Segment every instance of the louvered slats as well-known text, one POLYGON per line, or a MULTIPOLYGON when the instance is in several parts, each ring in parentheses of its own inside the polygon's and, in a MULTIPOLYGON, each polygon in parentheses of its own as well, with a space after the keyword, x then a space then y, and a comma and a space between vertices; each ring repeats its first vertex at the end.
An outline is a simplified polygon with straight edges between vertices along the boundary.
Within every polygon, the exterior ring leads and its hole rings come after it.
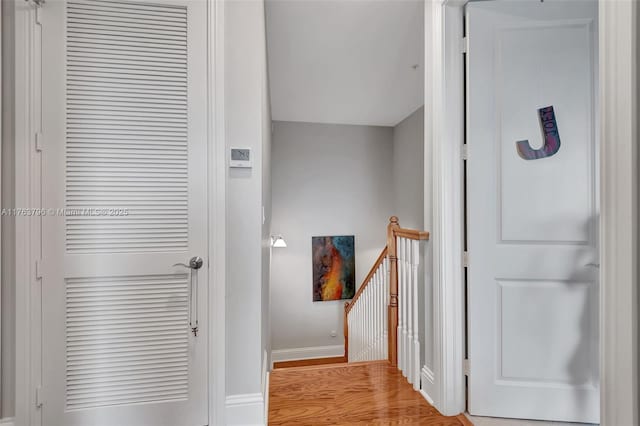
POLYGON ((66 391, 67 411, 113 405, 186 399, 188 395, 188 274, 170 275, 87 278, 66 278, 66 391))
POLYGON ((185 7, 100 0, 72 0, 67 2, 66 113, 66 208, 84 213, 66 216, 66 250, 70 253, 106 253, 186 251, 188 242, 188 182, 187 15, 185 7), (129 214, 118 216, 123 210, 129 214))

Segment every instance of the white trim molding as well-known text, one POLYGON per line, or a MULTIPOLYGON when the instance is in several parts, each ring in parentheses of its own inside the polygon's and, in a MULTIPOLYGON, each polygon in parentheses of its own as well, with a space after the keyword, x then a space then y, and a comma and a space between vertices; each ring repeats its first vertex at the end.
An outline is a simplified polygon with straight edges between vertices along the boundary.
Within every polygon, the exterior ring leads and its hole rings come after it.
POLYGON ((268 424, 269 395, 270 383, 270 374, 268 366, 268 354, 266 350, 263 353, 262 381, 262 392, 264 404, 263 403, 264 414, 263 416, 265 424, 268 424))
POLYGON ((601 159, 601 211, 600 330, 601 422, 602 426, 635 425, 639 424, 638 407, 638 233, 638 95, 638 7, 636 1, 621 1, 601 0, 599 4, 599 20, 601 159))
POLYGON ((225 425, 230 426, 236 425, 251 426, 265 425, 264 411, 264 400, 261 393, 230 395, 226 397, 225 403, 226 419, 225 425))
POLYGON ((0 419, 0 426, 15 426, 15 420, 12 416, 11 418, 4 418, 0 419))
POLYGON ((462 47, 464 2, 445 2, 437 0, 431 3, 433 20, 424 27, 433 31, 431 50, 432 66, 430 83, 433 104, 432 118, 433 222, 432 242, 433 262, 434 362, 433 399, 435 407, 444 415, 457 415, 465 410, 465 392, 463 368, 465 327, 463 266, 462 261, 463 245, 463 161, 462 152, 464 140, 464 83, 462 47))
MULTIPOLYGON (((33 218, 16 216, 15 221, 15 319, 15 423, 22 426, 37 426, 41 424, 41 411, 35 406, 35 390, 40 381, 41 354, 40 337, 41 328, 40 309, 41 290, 35 277, 34 270, 36 255, 39 251, 40 232, 39 223, 33 218)), ((40 130, 39 106, 40 102, 40 41, 37 36, 36 7, 24 1, 15 0, 15 92, 14 96, 15 162, 15 207, 27 208, 39 206, 40 182, 39 159, 35 149, 35 133, 40 130)))
POLYGON ((276 362, 300 360, 335 357, 342 356, 344 355, 344 345, 332 345, 330 346, 323 346, 299 348, 283 349, 272 350, 271 354, 272 362, 276 362))
POLYGON ((225 26, 225 1, 208 2, 208 65, 209 69, 208 94, 209 117, 208 132, 208 174, 209 244, 208 250, 209 256, 209 336, 209 425, 221 425, 225 423, 226 395, 225 379, 226 375, 226 336, 225 326, 226 304, 226 187, 225 92, 225 60, 224 38, 225 26))

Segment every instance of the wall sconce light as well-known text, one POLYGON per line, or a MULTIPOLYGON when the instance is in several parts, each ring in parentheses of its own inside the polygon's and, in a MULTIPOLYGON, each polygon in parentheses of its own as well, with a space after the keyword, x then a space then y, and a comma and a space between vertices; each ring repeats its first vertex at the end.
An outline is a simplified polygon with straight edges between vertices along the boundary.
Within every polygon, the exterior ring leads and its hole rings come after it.
POLYGON ((272 247, 277 248, 286 248, 287 246, 286 242, 285 241, 281 235, 276 235, 278 236, 272 236, 271 238, 272 244, 271 242, 272 247))

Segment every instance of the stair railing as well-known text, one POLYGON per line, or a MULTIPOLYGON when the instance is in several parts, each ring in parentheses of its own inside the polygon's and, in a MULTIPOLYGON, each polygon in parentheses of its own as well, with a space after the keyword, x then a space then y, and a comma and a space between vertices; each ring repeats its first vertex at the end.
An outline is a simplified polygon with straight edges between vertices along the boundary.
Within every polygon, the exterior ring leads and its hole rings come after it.
POLYGON ((345 359, 349 362, 379 360, 388 359, 392 366, 397 366, 417 390, 420 385, 421 344, 421 302, 423 298, 424 274, 420 274, 421 247, 420 243, 429 239, 429 232, 401 228, 397 217, 391 216, 387 231, 387 245, 379 256, 362 284, 351 301, 345 304, 344 317, 345 359))
POLYGON ((388 358, 388 327, 387 312, 389 289, 389 275, 388 270, 387 247, 385 247, 351 301, 345 304, 344 319, 345 355, 346 362, 381 360, 388 358))

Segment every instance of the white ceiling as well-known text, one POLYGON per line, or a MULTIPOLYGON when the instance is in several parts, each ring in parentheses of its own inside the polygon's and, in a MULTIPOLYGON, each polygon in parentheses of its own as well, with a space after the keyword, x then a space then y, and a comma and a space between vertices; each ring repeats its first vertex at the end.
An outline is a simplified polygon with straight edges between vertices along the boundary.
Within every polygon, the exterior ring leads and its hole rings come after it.
POLYGON ((267 41, 272 113, 273 120, 370 125, 393 126, 424 104, 424 1, 408 0, 267 0, 267 41))

